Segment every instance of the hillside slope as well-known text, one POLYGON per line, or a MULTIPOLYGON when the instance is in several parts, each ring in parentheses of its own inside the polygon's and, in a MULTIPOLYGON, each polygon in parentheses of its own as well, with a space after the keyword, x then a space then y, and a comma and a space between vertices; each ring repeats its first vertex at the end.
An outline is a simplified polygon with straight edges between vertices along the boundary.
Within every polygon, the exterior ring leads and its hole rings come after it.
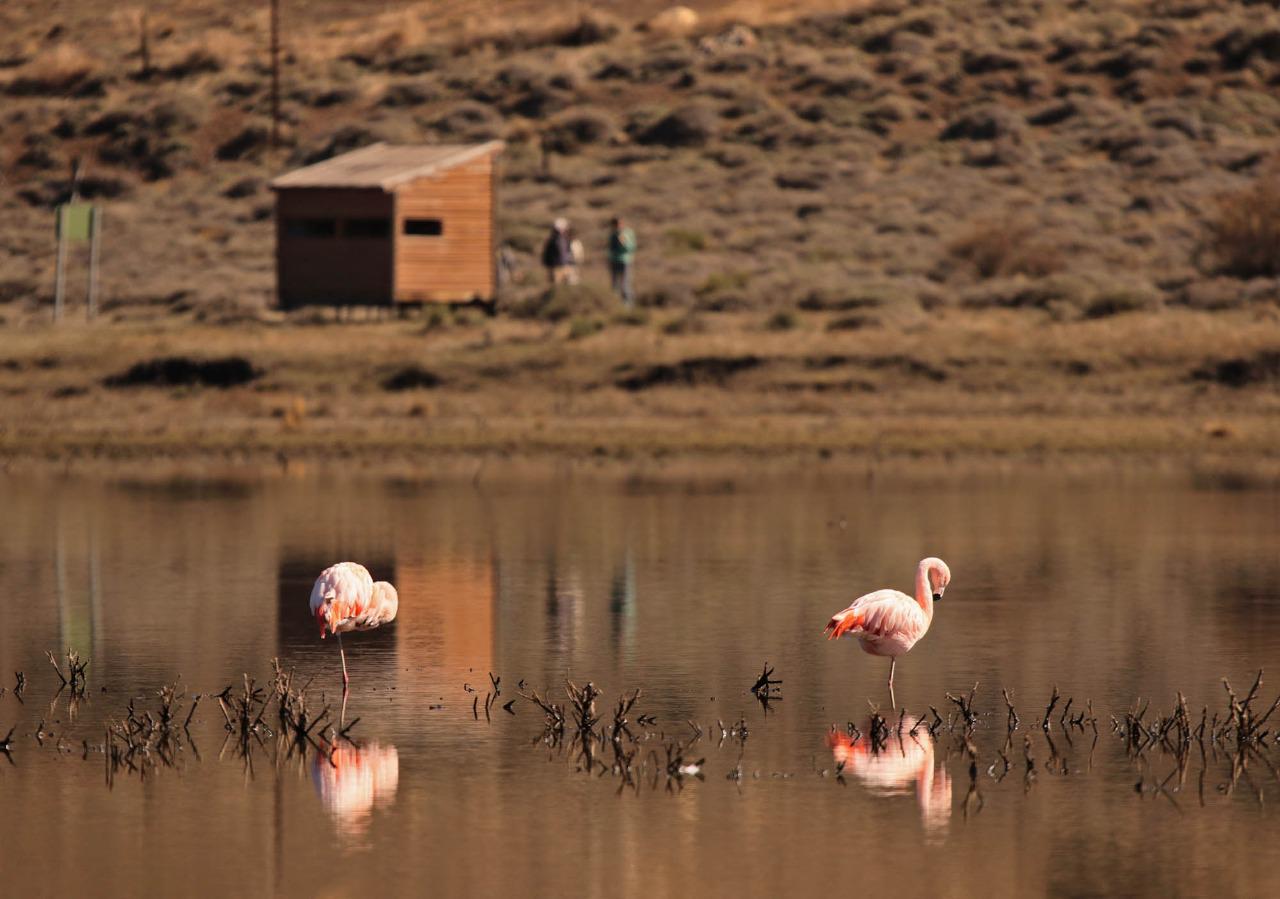
POLYGON ((535 251, 550 216, 570 216, 599 261, 605 220, 616 211, 630 217, 641 237, 640 289, 647 302, 707 309, 862 308, 890 321, 943 305, 1029 307, 1068 317, 1180 304, 1203 308, 1276 303, 1276 283, 1211 244, 1221 196, 1249 188, 1270 168, 1280 127, 1280 14, 1264 3, 1157 2, 1065 5, 1023 0, 997 3, 878 2, 839 11, 798 3, 758 20, 763 4, 703 4, 701 25, 686 35, 637 28, 658 5, 604 4, 628 11, 549 19, 536 3, 397 5, 371 16, 354 3, 319 3, 304 17, 285 3, 284 149, 269 153, 265 12, 229 13, 220 4, 176 2, 147 18, 151 70, 141 71, 138 16, 127 11, 65 20, 56 5, 5 5, 10 37, 0 54, 4 117, 0 211, 0 316, 20 321, 52 290, 51 206, 65 190, 70 159, 86 161, 85 193, 105 201, 108 218, 103 273, 107 304, 119 316, 264 306, 272 294, 270 196, 264 182, 277 171, 370 141, 461 141, 506 138, 501 224, 530 284, 538 282, 535 251))

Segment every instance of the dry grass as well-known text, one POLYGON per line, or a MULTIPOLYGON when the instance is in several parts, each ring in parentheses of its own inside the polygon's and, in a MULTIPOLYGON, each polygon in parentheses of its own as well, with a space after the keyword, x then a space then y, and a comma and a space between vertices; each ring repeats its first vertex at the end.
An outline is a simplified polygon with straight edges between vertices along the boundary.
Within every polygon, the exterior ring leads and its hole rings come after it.
POLYGON ((463 452, 632 457, 680 455, 851 453, 890 457, 962 455, 1168 457, 1226 456, 1246 460, 1275 459, 1280 441, 1280 402, 1271 386, 1280 347, 1280 324, 1245 312, 1207 313, 1176 310, 1024 328, 1022 311, 945 312, 909 329, 827 330, 836 314, 802 313, 785 329, 763 329, 758 314, 708 315, 705 330, 670 327, 671 313, 624 324, 580 316, 556 323, 461 317, 425 331, 420 322, 212 326, 165 323, 29 329, 12 334, 0 364, 0 455, 7 459, 94 457, 271 458, 276 452, 303 457, 409 458, 463 452), (110 387, 108 379, 159 355, 205 360, 242 356, 257 376, 239 387, 110 387), (347 364, 331 365, 333 345, 342 344, 347 364))

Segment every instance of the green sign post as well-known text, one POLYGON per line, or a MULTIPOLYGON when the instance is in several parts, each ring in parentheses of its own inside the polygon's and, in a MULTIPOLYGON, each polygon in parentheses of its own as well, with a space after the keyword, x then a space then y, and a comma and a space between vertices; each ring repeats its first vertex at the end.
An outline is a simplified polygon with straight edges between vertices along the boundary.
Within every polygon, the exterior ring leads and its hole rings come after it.
POLYGON ((60 320, 64 310, 66 253, 68 245, 86 242, 90 244, 87 309, 87 317, 92 318, 96 315, 97 297, 97 281, 100 239, 102 224, 101 210, 93 204, 78 202, 70 202, 56 207, 57 260, 55 279, 54 320, 60 320))

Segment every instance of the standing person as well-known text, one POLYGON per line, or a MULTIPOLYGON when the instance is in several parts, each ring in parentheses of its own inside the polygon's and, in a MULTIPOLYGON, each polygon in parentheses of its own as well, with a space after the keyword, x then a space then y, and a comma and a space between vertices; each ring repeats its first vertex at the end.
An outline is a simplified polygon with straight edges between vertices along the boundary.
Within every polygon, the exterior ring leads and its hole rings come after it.
POLYGON ((574 282, 575 268, 568 221, 562 217, 555 220, 543 248, 542 261, 547 271, 549 283, 555 285, 574 282))
POLYGON ((621 217, 613 217, 611 221, 608 256, 613 290, 621 296, 625 306, 630 307, 634 304, 632 277, 632 266, 636 249, 636 239, 634 231, 625 225, 621 217))

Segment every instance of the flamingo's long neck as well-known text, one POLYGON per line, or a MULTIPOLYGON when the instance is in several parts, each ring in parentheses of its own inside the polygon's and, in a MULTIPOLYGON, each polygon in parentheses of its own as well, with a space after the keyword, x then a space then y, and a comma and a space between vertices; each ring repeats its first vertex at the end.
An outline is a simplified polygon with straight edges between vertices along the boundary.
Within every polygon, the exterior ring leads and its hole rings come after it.
POLYGON ((931 618, 933 610, 933 598, 932 589, 929 579, 929 567, 927 563, 922 561, 917 569, 915 589, 915 599, 927 615, 931 618))

